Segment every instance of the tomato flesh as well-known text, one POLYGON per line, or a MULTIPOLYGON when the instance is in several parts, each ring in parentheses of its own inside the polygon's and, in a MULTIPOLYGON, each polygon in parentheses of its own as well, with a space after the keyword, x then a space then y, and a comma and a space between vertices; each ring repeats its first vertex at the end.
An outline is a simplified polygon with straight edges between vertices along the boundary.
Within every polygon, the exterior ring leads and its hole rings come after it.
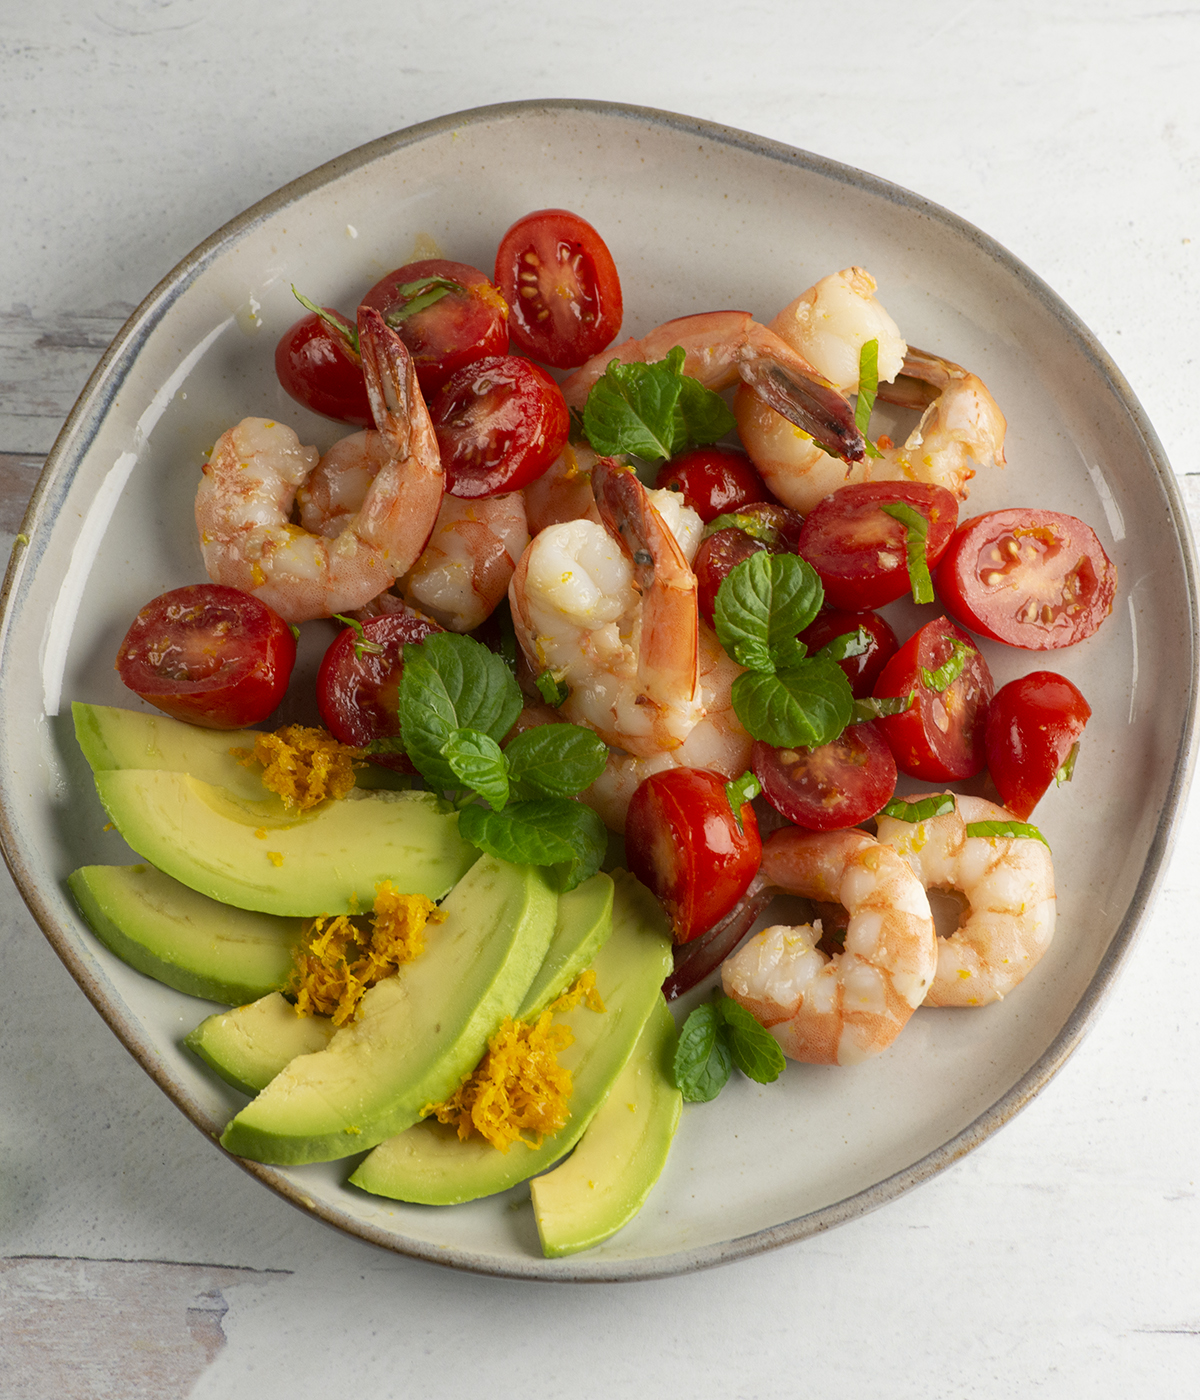
POLYGON ((448 493, 461 497, 478 498, 516 491, 541 475, 565 448, 569 432, 569 413, 560 388, 545 370, 513 355, 483 358, 465 367, 448 380, 429 406, 438 440, 448 493))
POLYGON ((296 657, 296 638, 287 623, 264 603, 239 589, 213 584, 199 584, 172 590, 141 608, 118 650, 116 667, 124 684, 140 697, 176 719, 213 729, 234 729, 261 722, 279 705, 286 691, 296 657))
MULTIPOLYGON (((374 423, 360 361, 353 353, 347 341, 313 312, 295 323, 280 340, 275 350, 275 368, 280 384, 293 399, 315 412, 329 418, 359 427, 373 427, 374 423)), ((354 326, 333 309, 325 309, 353 334, 354 326)))
POLYGON ((686 504, 694 509, 706 524, 722 514, 737 511, 748 504, 775 500, 744 451, 729 448, 703 446, 690 449, 665 462, 658 471, 654 487, 680 491, 686 504))
POLYGON ((583 218, 561 208, 531 212, 512 225, 501 240, 496 259, 495 281, 511 309, 509 330, 514 346, 524 353, 556 368, 575 368, 609 345, 620 328, 623 312, 621 287, 615 263, 601 235, 583 218))
POLYGON ((949 613, 964 626, 1000 642, 1033 650, 1058 649, 1091 637, 1112 610, 1118 573, 1091 527, 1075 517, 1056 512, 1030 509, 1006 509, 971 518, 958 528, 937 571, 937 588, 949 613))
POLYGON ((943 616, 920 628, 885 666, 873 692, 880 697, 915 697, 909 710, 877 721, 894 755, 899 769, 906 774, 936 782, 968 778, 981 771, 985 764, 985 725, 994 685, 987 663, 968 635, 943 616), (942 691, 928 682, 955 654, 955 642, 964 648, 962 670, 942 691))
POLYGON ((742 804, 740 829, 725 792, 726 778, 709 770, 678 768, 656 773, 639 784, 628 807, 625 842, 630 869, 659 899, 671 919, 676 943, 688 943, 730 913, 748 888, 760 865, 762 848, 756 816, 750 804, 742 804))
POLYGON ((897 766, 890 748, 871 722, 849 726, 834 742, 814 749, 780 749, 756 740, 751 763, 768 802, 790 822, 810 830, 829 831, 854 826, 876 814, 893 795, 897 779, 897 766))
MULTIPOLYGON (((316 680, 317 704, 323 724, 339 742, 363 749, 375 740, 397 736, 401 732, 398 717, 398 690, 403 671, 403 648, 406 643, 420 641, 429 634, 443 630, 431 620, 406 608, 400 611, 369 618, 361 624, 361 633, 354 627, 345 627, 326 650, 316 680)), ((374 754, 373 761, 406 773, 416 771, 405 754, 374 754)))
POLYGON ((509 347, 508 308, 503 297, 483 272, 472 266, 444 259, 428 259, 407 264, 387 274, 368 291, 361 303, 376 308, 409 349, 425 399, 437 392, 452 375, 476 359, 505 354, 509 347), (425 287, 411 285, 429 282, 425 287))
POLYGON ((986 753, 988 769, 1005 806, 1023 821, 1030 815, 1081 738, 1092 709, 1077 687, 1063 676, 1047 671, 1036 671, 1007 684, 997 692, 991 704, 986 727, 986 753))
POLYGON ((809 627, 799 634, 799 638, 807 647, 810 654, 814 654, 838 638, 846 635, 861 634, 862 650, 840 659, 838 663, 851 685, 853 695, 858 699, 870 696, 884 667, 898 649, 899 644, 894 631, 884 618, 876 612, 844 612, 824 608, 809 627))
POLYGON ((929 524, 925 547, 926 560, 931 570, 946 550, 957 523, 959 505, 952 493, 942 487, 916 482, 866 482, 844 486, 821 501, 806 518, 796 549, 819 573, 828 606, 850 612, 879 608, 900 598, 910 591, 905 525, 881 509, 885 505, 905 504, 924 516, 929 524))

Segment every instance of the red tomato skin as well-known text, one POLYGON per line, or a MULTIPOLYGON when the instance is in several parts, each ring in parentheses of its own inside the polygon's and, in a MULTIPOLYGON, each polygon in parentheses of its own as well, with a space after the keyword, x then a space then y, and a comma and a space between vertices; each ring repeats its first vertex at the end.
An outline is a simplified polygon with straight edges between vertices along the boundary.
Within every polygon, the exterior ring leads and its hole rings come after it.
POLYGON ((1117 571, 1092 528, 1073 516, 1051 511, 1017 508, 991 512, 965 521, 955 533, 937 571, 936 588, 948 612, 965 627, 1000 642, 1030 650, 1059 649, 1091 637, 1111 611, 1117 583, 1117 571), (1035 550, 1035 560, 1028 564, 1006 564, 1011 548, 1035 550), (1078 589, 1077 597, 1068 601, 1066 592, 1078 589), (1021 616, 1032 607, 1034 617, 1021 616))
POLYGON ((1066 678, 1050 671, 1037 671, 1006 684, 996 693, 989 710, 985 738, 988 769, 1005 806, 1020 820, 1028 819, 1083 732, 1092 710, 1082 693, 1066 678))
POLYGON ((285 695, 296 657, 296 639, 289 625, 264 603, 239 589, 213 584, 199 584, 173 590, 149 602, 139 612, 118 651, 116 667, 124 684, 152 705, 176 719, 210 729, 236 729, 261 722, 275 710, 285 695))
POLYGON ((497 254, 494 280, 511 308, 509 330, 513 345, 521 352, 556 368, 575 368, 610 344, 619 330, 623 314, 623 301, 617 267, 601 235, 582 217, 561 208, 535 211, 516 221, 502 237, 497 254))
POLYGON ((777 531, 779 538, 772 543, 758 538, 753 534, 732 525, 721 529, 703 539, 692 562, 698 585, 697 595, 700 614, 711 628, 717 593, 721 584, 735 566, 759 551, 775 554, 793 553, 803 518, 796 512, 778 503, 748 503, 735 513, 777 531))
POLYGON ((561 453, 569 436, 569 412, 559 386, 545 370, 515 355, 478 359, 453 375, 428 405, 436 432, 449 494, 469 498, 488 497, 518 490, 541 475, 561 453))
POLYGON ((900 646, 894 631, 884 618, 875 612, 842 612, 824 608, 813 623, 798 635, 813 655, 836 638, 862 629, 869 637, 869 647, 863 654, 842 659, 838 663, 849 681, 855 699, 872 695, 875 684, 884 667, 900 646))
POLYGON ((506 354, 509 347, 508 308, 502 295, 479 268, 446 259, 426 259, 393 270, 373 286, 362 299, 362 304, 376 308, 401 338, 411 353, 422 392, 427 400, 441 388, 451 376, 476 359, 506 354), (389 318, 411 300, 399 294, 399 286, 428 277, 444 278, 465 288, 462 294, 449 293, 423 310, 394 323, 389 318))
MULTIPOLYGON (((318 708, 323 724, 339 742, 362 749, 375 739, 399 735, 398 689, 403 671, 403 646, 443 630, 438 624, 408 609, 371 618, 362 623, 364 640, 384 648, 382 653, 365 651, 356 656, 356 648, 362 639, 355 628, 345 627, 329 646, 318 670, 316 690, 318 708)), ((403 772, 416 771, 405 754, 373 755, 373 761, 403 772)))
POLYGON ((972 777, 985 767, 985 725, 994 685, 988 665, 970 637, 944 616, 927 624, 911 637, 885 666, 873 693, 879 697, 916 696, 913 705, 906 712, 877 721, 894 755, 899 770, 909 775, 939 783, 972 777), (934 672, 950 658, 952 639, 965 643, 970 649, 963 671, 942 696, 930 691, 921 680, 920 667, 934 672))
POLYGON ((829 831, 852 827, 875 815, 894 794, 898 770, 891 750, 872 722, 848 726, 837 740, 816 749, 779 750, 760 740, 755 742, 751 764, 768 802, 793 824, 810 830, 829 831))
MULTIPOLYGON (((360 361, 356 359, 344 340, 333 331, 313 312, 295 323, 278 342, 275 353, 276 373, 282 387, 298 403, 326 417, 362 428, 375 426, 360 361)), ((352 331, 354 326, 333 309, 325 308, 352 331)))
POLYGON ((679 768, 661 771, 644 780, 635 792, 628 808, 625 841, 630 871, 659 898, 672 922, 675 943, 687 943, 730 913, 747 889, 761 862, 762 844, 755 813, 748 803, 741 807, 742 829, 738 826, 725 793, 726 778, 707 770, 679 768))
POLYGON ((826 604, 838 610, 859 611, 880 608, 910 592, 905 526, 879 509, 883 504, 905 503, 922 513, 929 522, 925 555, 931 571, 947 548, 958 520, 958 502, 952 493, 942 487, 916 482, 865 482, 844 486, 822 500, 805 519, 796 551, 817 570, 824 587, 826 604))
POLYGON ((737 511, 750 503, 771 502, 775 500, 744 451, 729 448, 702 446, 690 449, 665 462, 659 469, 655 482, 656 489, 672 489, 681 493, 685 503, 697 512, 706 524, 722 514, 737 511))

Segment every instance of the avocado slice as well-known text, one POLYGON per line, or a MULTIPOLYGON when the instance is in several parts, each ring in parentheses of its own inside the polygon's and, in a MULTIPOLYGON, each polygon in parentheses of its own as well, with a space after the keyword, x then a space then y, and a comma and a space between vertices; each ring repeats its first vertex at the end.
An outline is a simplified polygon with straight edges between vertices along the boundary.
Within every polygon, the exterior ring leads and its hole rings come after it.
POLYGON ((673 1017, 660 996, 634 1050, 569 1160, 531 1183, 531 1195, 544 1256, 557 1257, 595 1247, 625 1225, 641 1208, 664 1167, 680 1117, 682 1097, 673 1080, 672 1065, 677 1037, 673 1017))
POLYGON ((555 927, 557 899, 542 870, 483 857, 464 875, 442 906, 447 918, 427 931, 426 951, 364 994, 356 1021, 338 1030, 326 1050, 296 1058, 229 1125, 220 1141, 230 1152, 262 1162, 289 1164, 337 1159, 371 1147, 417 1122, 430 1104, 446 1099, 477 1063, 498 1025, 518 1007, 545 956, 555 927))
POLYGON ((220 902, 282 916, 312 916, 361 912, 372 905, 376 884, 389 878, 402 890, 440 900, 480 856, 478 850, 458 837, 457 813, 431 792, 352 791, 343 799, 327 801, 305 812, 284 812, 276 800, 255 803, 181 772, 124 769, 98 772, 94 777, 102 803, 122 836, 139 855, 184 884, 220 902))
POLYGON ((208 898, 149 865, 86 866, 68 876, 68 884, 86 920, 102 943, 136 970, 185 993, 236 1007, 283 986, 292 970, 292 953, 304 921, 240 909, 208 898))
POLYGON ((232 1086, 252 1096, 258 1093, 295 1057, 323 1050, 336 1032, 331 1017, 299 1015, 291 1004, 276 990, 247 1005, 210 1016, 186 1037, 184 1043, 232 1086))
POLYGON ((590 965, 596 953, 612 933, 613 883, 611 876, 600 873, 559 896, 556 927, 548 952, 516 1015, 517 1019, 532 1020, 553 1000, 572 984, 579 974, 590 965))
POLYGON ((617 872, 613 910, 613 933, 595 958, 596 984, 607 1009, 600 1014, 581 1005, 561 1016, 576 1038, 558 1059, 574 1076, 568 1124, 534 1148, 516 1142, 504 1153, 476 1135, 460 1142, 455 1129, 430 1119, 383 1143, 353 1172, 351 1183, 374 1194, 425 1204, 449 1205, 502 1191, 549 1167, 575 1145, 635 1046, 647 1018, 661 999, 660 986, 672 967, 671 929, 659 903, 631 874, 617 872))

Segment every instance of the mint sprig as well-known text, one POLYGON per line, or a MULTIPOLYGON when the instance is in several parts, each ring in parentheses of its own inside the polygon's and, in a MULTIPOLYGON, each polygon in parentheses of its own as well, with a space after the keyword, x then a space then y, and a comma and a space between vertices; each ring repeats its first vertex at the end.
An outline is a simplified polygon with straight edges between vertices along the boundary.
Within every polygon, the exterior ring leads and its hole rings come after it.
POLYGON ((718 993, 713 1001, 702 1004, 689 1015, 679 1036, 673 1065, 675 1081, 684 1098, 692 1102, 707 1102, 715 1098, 728 1081, 734 1064, 748 1077, 759 1083, 773 1083, 785 1067, 784 1055, 778 1043, 745 1008, 728 996, 718 993))
POLYGON ((926 553, 929 524, 928 518, 907 502, 898 501, 880 504, 880 510, 903 525, 906 533, 905 547, 911 594, 914 603, 925 604, 934 602, 934 591, 926 553))
POLYGON ((721 584, 713 613, 717 635, 728 654, 747 670, 735 679, 730 693, 734 711, 750 735, 777 747, 820 747, 835 740, 851 719, 853 698, 849 682, 837 662, 821 653, 811 657, 796 635, 814 620, 823 602, 823 589, 815 571, 796 555, 773 555, 760 551, 736 566, 721 584))

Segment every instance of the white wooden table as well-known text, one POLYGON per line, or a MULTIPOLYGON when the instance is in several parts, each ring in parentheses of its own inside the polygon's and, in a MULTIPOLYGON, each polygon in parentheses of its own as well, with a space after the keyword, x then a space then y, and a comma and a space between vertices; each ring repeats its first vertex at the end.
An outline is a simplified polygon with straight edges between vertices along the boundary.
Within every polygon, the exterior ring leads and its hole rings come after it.
MULTIPOLYGON (((125 1054, 60 966, 5 877, 0 922, 0 1392, 6 1399, 169 1396, 223 1397, 694 1394, 708 1396, 1170 1396, 1200 1393, 1200 1204, 1197 1197, 1200 943, 1200 798, 1194 798, 1155 914, 1101 1020, 1061 1074, 1021 1116, 955 1168, 872 1216, 780 1252, 700 1275, 638 1285, 529 1286, 462 1275, 392 1256, 331 1232, 268 1194, 206 1144, 125 1054)), ((460 0, 347 9, 278 0, 99 0, 50 6, 7 0, 0 30, 0 534, 10 544, 45 453, 95 362, 136 302, 192 247, 240 209, 324 160, 382 133, 456 109, 518 98, 579 95, 686 111, 817 151, 917 190, 995 235, 1062 294, 1112 353, 1154 422, 1194 512, 1200 510, 1200 465, 1195 438, 1200 232, 1200 4, 1150 8, 1119 0, 997 5, 915 0, 907 5, 695 4, 688 10, 592 0, 565 7, 523 0, 484 13, 460 0)))

